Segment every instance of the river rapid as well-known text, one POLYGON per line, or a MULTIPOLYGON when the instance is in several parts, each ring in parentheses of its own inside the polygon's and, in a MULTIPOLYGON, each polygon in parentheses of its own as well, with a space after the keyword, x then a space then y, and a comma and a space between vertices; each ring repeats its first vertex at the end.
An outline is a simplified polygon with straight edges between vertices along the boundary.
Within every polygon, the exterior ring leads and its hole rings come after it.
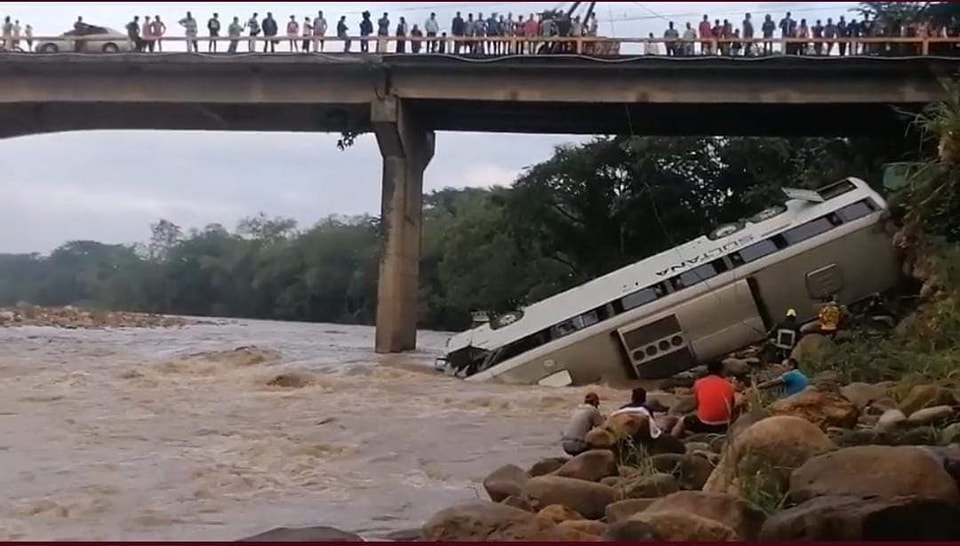
MULTIPOLYGON (((433 372, 431 364, 445 342, 445 334, 420 332, 421 352, 377 357, 372 351, 374 330, 368 327, 258 321, 227 321, 172 329, 66 330, 38 327, 0 329, 0 540, 234 540, 280 526, 330 525, 369 537, 418 526, 433 513, 458 501, 486 497, 480 482, 488 472, 507 462, 525 466, 542 457, 560 455, 559 435, 569 413, 588 389, 511 386, 468 383, 433 372), (262 351, 232 351, 252 344, 262 351), (271 383, 284 374, 283 387, 271 383)), ((604 411, 622 402, 623 392, 600 387, 604 411)))

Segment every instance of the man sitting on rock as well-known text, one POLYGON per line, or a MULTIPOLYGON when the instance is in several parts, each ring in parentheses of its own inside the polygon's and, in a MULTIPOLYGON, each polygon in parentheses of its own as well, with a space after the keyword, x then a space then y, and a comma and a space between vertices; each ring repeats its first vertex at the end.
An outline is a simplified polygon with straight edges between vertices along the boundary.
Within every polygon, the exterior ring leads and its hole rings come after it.
POLYGON ((736 403, 735 389, 732 383, 723 377, 723 365, 721 361, 710 361, 707 367, 707 375, 699 379, 694 383, 693 390, 696 406, 696 411, 680 419, 674 428, 672 434, 676 438, 682 438, 685 432, 725 434, 729 425, 733 420, 736 403))
POLYGON ((592 392, 585 396, 584 403, 576 408, 562 436, 562 447, 567 454, 575 456, 591 449, 591 445, 585 440, 587 434, 594 428, 600 426, 604 423, 604 419, 599 410, 599 396, 592 392))
POLYGON ((808 379, 799 368, 799 364, 797 360, 793 358, 788 358, 785 363, 790 367, 787 372, 774 379, 758 384, 757 388, 762 390, 779 387, 781 396, 786 397, 796 394, 804 390, 808 384, 808 379))
POLYGON ((632 390, 631 397, 631 401, 623 406, 609 416, 612 418, 618 415, 627 414, 639 415, 647 418, 649 422, 649 438, 655 440, 663 433, 657 424, 651 411, 647 408, 646 403, 647 394, 645 389, 639 387, 632 390))

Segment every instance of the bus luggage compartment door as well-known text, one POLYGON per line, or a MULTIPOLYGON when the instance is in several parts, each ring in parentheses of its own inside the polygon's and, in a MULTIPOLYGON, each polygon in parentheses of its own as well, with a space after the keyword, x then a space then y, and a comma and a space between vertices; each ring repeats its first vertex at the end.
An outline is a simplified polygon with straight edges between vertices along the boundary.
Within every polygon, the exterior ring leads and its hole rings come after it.
POLYGON ((746 280, 738 280, 677 304, 666 315, 661 314, 645 318, 616 330, 631 365, 640 379, 661 379, 689 369, 705 361, 765 338, 765 329, 757 304, 746 280))

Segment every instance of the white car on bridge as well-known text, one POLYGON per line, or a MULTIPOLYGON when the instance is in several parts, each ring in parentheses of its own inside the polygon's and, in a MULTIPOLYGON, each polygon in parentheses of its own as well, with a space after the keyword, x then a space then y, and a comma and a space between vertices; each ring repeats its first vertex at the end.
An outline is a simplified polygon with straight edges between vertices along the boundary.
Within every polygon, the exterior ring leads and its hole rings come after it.
POLYGON ((66 32, 56 39, 36 43, 35 51, 41 53, 78 52, 89 53, 107 53, 128 52, 133 50, 132 43, 126 34, 109 28, 90 25, 84 25, 80 31, 74 30, 66 32), (79 49, 76 47, 78 43, 77 36, 88 38, 79 42, 79 49))

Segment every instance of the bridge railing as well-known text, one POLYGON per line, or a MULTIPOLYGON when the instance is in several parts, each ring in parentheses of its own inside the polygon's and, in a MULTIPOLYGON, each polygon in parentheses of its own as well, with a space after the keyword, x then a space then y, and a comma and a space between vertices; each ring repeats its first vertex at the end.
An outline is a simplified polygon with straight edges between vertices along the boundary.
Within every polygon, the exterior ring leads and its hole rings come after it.
MULTIPOLYGON (((314 53, 322 42, 325 53, 357 53, 361 48, 359 44, 366 43, 370 52, 397 54, 397 44, 405 44, 405 51, 399 54, 417 54, 409 50, 412 43, 420 43, 420 55, 427 51, 468 56, 480 54, 484 56, 557 52, 601 56, 628 55, 621 50, 628 45, 644 46, 644 53, 651 54, 656 45, 658 54, 683 56, 698 55, 758 55, 774 53, 819 54, 844 47, 848 54, 867 54, 897 56, 908 56, 938 54, 960 54, 960 37, 784 38, 732 38, 685 39, 589 36, 576 37, 512 36, 494 36, 486 37, 446 36, 299 36, 294 38, 284 35, 269 37, 259 36, 199 36, 164 36, 160 38, 137 38, 142 45, 151 42, 173 43, 208 42, 247 44, 249 52, 255 52, 255 45, 274 43, 295 42, 298 47, 307 42, 314 53), (339 43, 343 48, 337 52, 328 46, 339 43)), ((35 36, 30 38, 36 53, 101 52, 87 44, 124 43, 132 46, 134 41, 126 36, 35 36), (48 44, 57 44, 57 49, 47 48, 48 44), (61 44, 73 47, 60 49, 61 44)), ((17 39, 0 40, 0 53, 23 52, 22 45, 29 40, 22 36, 17 39)), ((217 54, 228 54, 222 49, 217 54)))

